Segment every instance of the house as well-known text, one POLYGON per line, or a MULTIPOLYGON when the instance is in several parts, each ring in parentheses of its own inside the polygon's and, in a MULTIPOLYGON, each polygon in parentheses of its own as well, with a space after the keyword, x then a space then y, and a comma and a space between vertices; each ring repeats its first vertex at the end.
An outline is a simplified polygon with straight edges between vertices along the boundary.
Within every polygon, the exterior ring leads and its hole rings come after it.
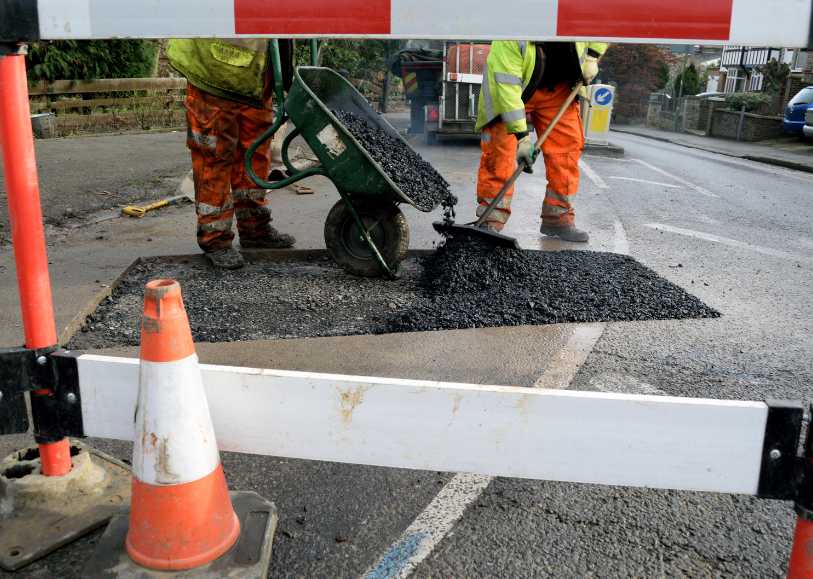
POLYGON ((759 72, 759 68, 774 59, 789 65, 793 74, 801 75, 813 65, 813 58, 808 51, 801 49, 788 49, 769 47, 750 47, 735 45, 725 45, 721 57, 719 76, 716 80, 716 90, 727 93, 750 91, 760 92, 763 88, 763 75, 759 72))

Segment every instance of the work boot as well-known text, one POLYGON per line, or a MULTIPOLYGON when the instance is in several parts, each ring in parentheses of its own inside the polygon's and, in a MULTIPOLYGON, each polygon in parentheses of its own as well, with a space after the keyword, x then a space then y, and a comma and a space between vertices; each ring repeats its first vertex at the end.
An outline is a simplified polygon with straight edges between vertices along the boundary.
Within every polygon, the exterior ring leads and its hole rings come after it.
POLYGON ((563 240, 563 241, 585 243, 589 241, 589 234, 585 231, 578 229, 573 224, 561 225, 555 225, 546 224, 543 222, 540 228, 540 233, 563 240))
POLYGON ((205 256, 212 266, 218 269, 229 270, 234 270, 242 268, 245 264, 244 260, 241 254, 232 247, 205 252, 205 256))
POLYGON ((295 238, 291 235, 280 232, 273 227, 269 227, 268 232, 261 237, 255 238, 245 238, 241 237, 240 244, 243 249, 286 249, 294 246, 296 242, 295 238))

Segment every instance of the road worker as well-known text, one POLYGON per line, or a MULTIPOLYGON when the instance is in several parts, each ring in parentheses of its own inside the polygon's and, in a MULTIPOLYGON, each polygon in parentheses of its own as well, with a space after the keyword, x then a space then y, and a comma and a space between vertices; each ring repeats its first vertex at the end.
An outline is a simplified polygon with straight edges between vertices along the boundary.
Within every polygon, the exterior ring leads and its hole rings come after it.
MULTIPOLYGON (((195 191, 198 243, 213 266, 224 269, 237 269, 244 265, 243 256, 233 248, 232 220, 236 216, 241 249, 289 248, 296 240, 290 235, 281 233, 271 226, 271 214, 266 198, 267 191, 257 186, 246 173, 244 163, 245 151, 273 123, 272 96, 274 83, 272 65, 268 52, 268 41, 257 39, 224 40, 190 39, 173 39, 168 43, 167 54, 173 67, 187 78, 187 145, 191 152, 195 191)), ((257 175, 264 178, 270 174, 270 144, 267 140, 257 151, 253 159, 253 168, 257 175)), ((280 49, 283 66, 283 79, 289 87, 293 66, 292 42, 280 41, 280 49)))
MULTIPOLYGON (((579 81, 589 84, 598 74, 598 61, 607 49, 606 43, 558 42, 493 41, 488 59, 479 105, 476 128, 481 131, 482 154, 477 181, 478 216, 482 214, 520 163, 526 167, 526 172, 531 172, 535 157, 526 118, 530 118, 537 135, 541 135, 579 81)), ((589 234, 576 227, 573 200, 579 186, 579 161, 584 142, 584 134, 577 100, 567 110, 542 147, 547 177, 547 188, 543 204, 540 233, 567 241, 588 242, 589 234)), ((502 229, 511 214, 512 187, 484 225, 497 231, 502 229)))

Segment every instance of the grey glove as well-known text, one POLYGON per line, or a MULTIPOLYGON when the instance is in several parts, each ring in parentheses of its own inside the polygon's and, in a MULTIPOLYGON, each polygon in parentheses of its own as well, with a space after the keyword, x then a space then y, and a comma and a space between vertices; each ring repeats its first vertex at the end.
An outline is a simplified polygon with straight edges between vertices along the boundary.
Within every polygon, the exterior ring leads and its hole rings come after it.
POLYGON ((517 153, 516 157, 518 165, 523 166, 525 172, 531 174, 533 173, 533 165, 537 156, 537 152, 532 143, 529 135, 525 132, 524 136, 521 134, 516 135, 518 139, 517 149, 517 153))

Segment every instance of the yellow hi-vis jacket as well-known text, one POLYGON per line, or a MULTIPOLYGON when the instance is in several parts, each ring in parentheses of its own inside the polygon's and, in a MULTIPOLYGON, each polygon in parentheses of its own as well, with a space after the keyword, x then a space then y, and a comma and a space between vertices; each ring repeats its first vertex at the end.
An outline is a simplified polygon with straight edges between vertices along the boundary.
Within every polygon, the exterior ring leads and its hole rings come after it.
MULTIPOLYGON (((519 133, 527 131, 525 104, 522 98, 523 92, 532 79, 536 63, 537 53, 535 43, 526 41, 493 41, 488 58, 479 101, 476 127, 478 131, 499 117, 505 122, 509 133, 519 133)), ((601 56, 606 52, 609 44, 593 42, 575 42, 579 62, 583 65, 589 49, 601 56)))

